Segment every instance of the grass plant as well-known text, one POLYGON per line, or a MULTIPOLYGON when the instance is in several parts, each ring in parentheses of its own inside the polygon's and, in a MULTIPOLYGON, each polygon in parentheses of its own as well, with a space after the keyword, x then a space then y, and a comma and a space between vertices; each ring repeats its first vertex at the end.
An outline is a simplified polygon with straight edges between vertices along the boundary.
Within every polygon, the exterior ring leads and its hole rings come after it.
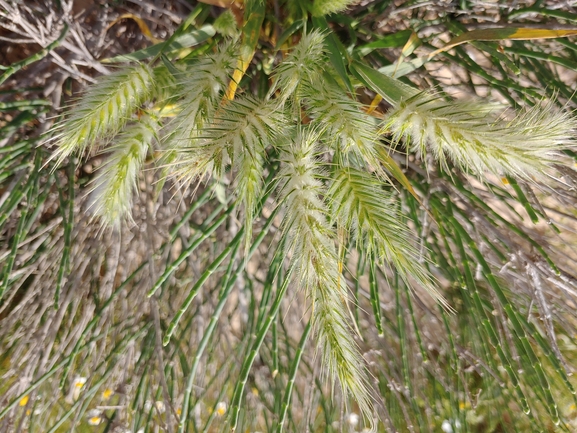
MULTIPOLYGON (((19 97, 0 101, 0 392, 0 431, 195 432, 224 431, 396 431, 427 432, 572 431, 577 425, 577 401, 574 388, 577 278, 575 274, 575 124, 570 66, 576 61, 572 37, 573 10, 557 10, 545 1, 483 9, 482 2, 460 1, 458 12, 449 6, 427 8, 417 2, 283 1, 199 2, 166 42, 106 60, 121 63, 81 93, 53 126, 46 117, 52 104, 32 89, 18 89, 19 97), (479 21, 497 16, 505 26, 478 30, 479 21)), ((71 27, 63 25, 42 51, 9 67, 3 82, 49 57, 67 40, 71 27)), ((3 5, 2 18, 21 6, 3 5)))

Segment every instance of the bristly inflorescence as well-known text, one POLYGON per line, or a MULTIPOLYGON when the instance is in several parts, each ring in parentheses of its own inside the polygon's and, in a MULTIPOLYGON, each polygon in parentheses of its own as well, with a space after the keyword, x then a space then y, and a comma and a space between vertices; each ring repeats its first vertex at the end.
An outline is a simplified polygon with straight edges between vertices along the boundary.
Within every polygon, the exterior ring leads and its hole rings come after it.
POLYGON ((345 10, 348 6, 354 2, 354 0, 315 0, 312 6, 312 11, 311 11, 314 16, 321 16, 338 12, 345 10))
POLYGON ((103 224, 109 226, 121 223, 123 219, 130 218, 132 205, 132 198, 137 187, 137 180, 147 154, 152 147, 158 126, 157 122, 148 116, 142 116, 139 121, 128 126, 119 136, 111 148, 111 152, 104 166, 98 170, 92 192, 93 211, 96 216, 100 217, 103 224))
POLYGON ((73 153, 87 154, 98 148, 100 140, 110 138, 116 134, 131 117, 134 112, 148 97, 153 87, 153 72, 147 64, 141 64, 125 68, 103 78, 95 85, 89 88, 66 120, 55 127, 56 133, 53 137, 58 149, 52 154, 52 159, 56 159, 58 165, 73 153))
POLYGON ((510 120, 503 119, 503 109, 495 105, 476 100, 468 101, 447 101, 440 96, 426 92, 422 92, 397 103, 389 113, 383 131, 390 131, 394 141, 403 140, 411 151, 424 156, 430 153, 444 170, 449 170, 449 160, 464 171, 482 177, 488 172, 499 176, 510 175, 528 180, 534 177, 542 177, 561 157, 561 150, 574 146, 574 132, 577 126, 574 118, 568 112, 558 109, 551 100, 544 104, 537 104, 530 109, 522 111, 510 120))
POLYGON ((352 99, 335 83, 319 77, 317 81, 306 85, 306 95, 303 99, 308 114, 312 119, 312 123, 318 126, 324 134, 324 141, 349 162, 361 167, 368 165, 383 174, 378 161, 378 147, 381 146, 375 120, 364 113, 362 104, 352 99))
POLYGON ((316 84, 320 81, 327 62, 323 40, 324 40, 322 33, 316 31, 303 35, 301 41, 293 49, 284 61, 277 66, 274 73, 275 79, 271 87, 269 95, 274 95, 278 90, 279 94, 278 97, 281 102, 285 102, 290 97, 296 95, 297 99, 301 97, 302 93, 305 95, 309 94, 316 84), (305 91, 308 86, 309 92, 305 91))
POLYGON ((180 112, 168 125, 166 134, 163 140, 167 148, 194 148, 195 140, 203 130, 205 123, 210 121, 215 116, 222 98, 222 94, 229 82, 235 63, 235 50, 232 44, 223 44, 215 52, 197 60, 177 75, 176 79, 178 91, 180 98, 180 112))
POLYGON ((380 263, 390 263, 410 287, 413 279, 448 309, 451 308, 436 288, 433 280, 423 267, 422 263, 425 259, 411 241, 412 235, 399 208, 399 204, 391 192, 385 191, 383 183, 374 174, 344 165, 334 170, 332 183, 327 195, 330 204, 332 208, 330 214, 337 224, 350 232, 357 245, 357 249, 366 253, 368 257, 380 263))
POLYGON ((322 198, 327 194, 323 182, 323 169, 319 154, 318 134, 313 130, 302 127, 295 130, 293 140, 281 157, 282 168, 279 174, 280 186, 280 198, 285 210, 283 229, 286 239, 286 254, 290 256, 298 286, 306 290, 312 304, 312 318, 324 365, 331 377, 338 378, 343 389, 354 397, 365 415, 370 416, 372 409, 372 404, 367 377, 363 367, 364 363, 352 336, 346 304, 348 296, 344 281, 340 274, 333 229, 329 219, 329 209, 322 198))

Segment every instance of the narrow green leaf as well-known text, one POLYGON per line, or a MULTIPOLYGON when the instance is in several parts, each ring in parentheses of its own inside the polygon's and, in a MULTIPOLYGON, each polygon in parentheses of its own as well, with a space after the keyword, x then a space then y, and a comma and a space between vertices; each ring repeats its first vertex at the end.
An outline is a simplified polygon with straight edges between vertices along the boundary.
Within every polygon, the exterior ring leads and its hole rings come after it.
MULTIPOLYGON (((497 60, 501 62, 507 66, 514 74, 519 75, 521 71, 520 71, 519 67, 504 54, 490 45, 479 41, 475 41, 471 44, 479 49, 488 53, 493 61, 497 60)), ((448 27, 450 31, 458 35, 466 32, 466 28, 462 25, 456 21, 448 21, 448 27)))
POLYGON ((68 197, 65 203, 67 212, 63 218, 65 226, 64 229, 64 246, 61 260, 58 272, 54 301, 54 308, 58 310, 59 304, 59 298, 61 289, 65 274, 69 273, 69 266, 72 237, 72 230, 74 223, 74 189, 75 185, 74 180, 75 162, 73 158, 70 158, 68 166, 68 197))
POLYGON ((407 42, 413 33, 413 31, 409 29, 383 36, 376 40, 360 46, 356 47, 354 52, 360 56, 361 58, 369 54, 373 51, 377 49, 392 48, 398 48, 404 46, 407 42))
POLYGON ((23 101, 0 102, 0 111, 7 111, 16 109, 23 110, 32 110, 38 107, 48 107, 52 105, 51 101, 43 100, 21 100, 23 101))
POLYGON ((524 207, 531 220, 534 224, 538 224, 539 218, 536 213, 531 204, 527 199, 520 186, 514 178, 507 176, 508 181, 515 191, 519 200, 524 207))
POLYGON ((396 79, 379 72, 368 66, 358 61, 353 61, 349 67, 352 73, 368 88, 381 95, 388 103, 395 104, 402 100, 408 99, 419 93, 418 91, 396 79))
POLYGON ((165 41, 135 52, 101 60, 102 63, 118 63, 138 61, 164 53, 171 52, 201 44, 203 42, 214 36, 216 33, 215 29, 210 25, 205 25, 199 29, 191 30, 185 33, 180 34, 171 41, 165 41))
POLYGON ((229 254, 233 251, 237 249, 244 235, 244 228, 242 228, 216 259, 206 268, 197 281, 191 288, 185 300, 180 307, 177 313, 170 324, 163 339, 163 345, 166 346, 170 341, 170 339, 184 313, 185 313, 203 285, 206 281, 218 268, 229 254))
POLYGON ((386 65, 378 69, 379 72, 385 75, 398 78, 405 76, 419 68, 429 61, 425 58, 418 57, 420 58, 415 58, 408 61, 405 61, 399 64, 386 65))
POLYGON ((288 39, 291 36, 299 30, 304 26, 304 20, 296 20, 287 28, 282 32, 277 41, 275 47, 275 52, 281 49, 283 45, 288 39))
POLYGON ((372 257, 368 257, 369 265, 369 276, 370 298, 370 302, 372 306, 375 321, 378 333, 379 336, 383 336, 384 332, 382 324, 381 311, 379 292, 379 288, 376 273, 376 262, 375 258, 371 256, 372 257))
POLYGON ((276 431, 278 433, 282 433, 287 414, 291 400, 294 385, 298 369, 308 337, 312 328, 312 320, 309 320, 304 330, 299 343, 290 369, 288 378, 282 403, 281 412, 276 431))
POLYGON ((275 319, 278 313, 281 304, 291 279, 292 268, 287 273, 284 277, 284 280, 278 289, 275 299, 269 310, 268 314, 265 321, 258 330, 257 336, 252 345, 250 352, 244 359, 241 369, 241 373, 239 379, 235 388, 231 405, 230 423, 231 431, 235 433, 238 422, 241 401, 250 370, 258 353, 266 335, 272 323, 275 319))

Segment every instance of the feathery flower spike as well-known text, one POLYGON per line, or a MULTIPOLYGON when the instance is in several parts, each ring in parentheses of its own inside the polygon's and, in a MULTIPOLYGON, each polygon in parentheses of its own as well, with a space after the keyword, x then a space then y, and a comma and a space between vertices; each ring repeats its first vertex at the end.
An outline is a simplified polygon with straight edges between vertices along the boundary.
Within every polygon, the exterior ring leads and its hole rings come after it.
POLYGON ((355 0, 315 0, 312 6, 312 12, 313 16, 321 16, 342 11, 346 9, 355 0))
POLYGON ((153 72, 146 64, 140 64, 136 66, 126 68, 99 79, 98 83, 90 87, 67 119, 54 128, 60 132, 51 139, 56 141, 57 149, 50 159, 57 159, 57 166, 75 151, 82 155, 91 152, 97 145, 99 140, 108 138, 118 132, 131 116, 136 109, 143 103, 150 94, 153 83, 153 72))
POLYGON ((421 258, 419 253, 412 243, 412 237, 392 196, 383 190, 383 184, 374 176, 368 172, 345 166, 337 169, 333 177, 333 182, 328 192, 333 218, 340 224, 350 230, 359 246, 359 251, 365 251, 370 257, 373 253, 378 260, 384 260, 393 265, 405 282, 410 283, 411 277, 429 292, 431 296, 443 304, 445 308, 450 309, 449 305, 435 287, 434 283, 426 270, 421 263, 421 258))
POLYGON ((511 121, 503 120, 495 106, 479 101, 446 101, 438 96, 423 92, 409 98, 398 102, 388 114, 388 119, 383 130, 391 132, 395 141, 403 139, 409 148, 423 156, 430 152, 444 170, 448 170, 448 159, 465 171, 481 177, 486 171, 498 176, 509 175, 519 177, 528 180, 532 177, 541 177, 561 156, 560 151, 575 144, 573 135, 577 124, 570 114, 555 107, 552 102, 535 106, 522 112, 511 121))
POLYGON ((100 217, 104 225, 115 225, 120 223, 123 218, 129 218, 132 207, 132 199, 139 173, 148 151, 156 134, 157 123, 148 116, 142 116, 138 123, 129 126, 118 138, 116 143, 112 148, 112 154, 103 167, 99 169, 92 191, 92 197, 95 215, 100 217))
POLYGON ((328 211, 321 198, 324 194, 324 188, 318 177, 322 174, 315 152, 318 134, 301 129, 297 131, 294 142, 288 149, 282 160, 282 167, 279 175, 282 201, 285 208, 285 215, 282 226, 283 233, 286 238, 286 254, 291 256, 298 285, 305 289, 312 302, 312 320, 321 355, 323 359, 323 365, 330 377, 338 379, 345 394, 350 394, 357 402, 365 418, 371 421, 373 407, 363 360, 348 326, 349 318, 346 305, 348 295, 343 279, 340 275, 333 230, 327 219, 328 211))
POLYGON ((296 92, 299 97, 298 88, 301 83, 310 84, 318 82, 322 74, 323 66, 326 62, 324 41, 324 35, 319 31, 316 30, 304 35, 299 42, 292 50, 285 60, 276 67, 274 74, 274 83, 269 92, 269 95, 274 95, 276 91, 280 91, 280 101, 284 102, 296 92))

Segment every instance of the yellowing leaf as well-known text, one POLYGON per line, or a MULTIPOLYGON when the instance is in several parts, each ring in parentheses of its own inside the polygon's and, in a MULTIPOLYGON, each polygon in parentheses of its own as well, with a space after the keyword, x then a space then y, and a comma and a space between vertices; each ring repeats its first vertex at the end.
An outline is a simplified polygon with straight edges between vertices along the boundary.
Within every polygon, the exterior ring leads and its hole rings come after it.
POLYGON ((150 41, 156 44, 163 41, 154 37, 151 32, 149 28, 143 19, 135 15, 130 13, 126 13, 121 15, 118 17, 108 25, 107 30, 123 19, 131 19, 135 21, 139 27, 143 35, 150 41))
POLYGON ((369 114, 373 113, 383 99, 383 97, 379 94, 377 93, 375 96, 366 112, 369 114))
POLYGON ((245 22, 242 31, 242 41, 241 52, 237 66, 234 72, 225 96, 229 100, 233 100, 239 83, 251 62, 254 55, 259 38, 261 28, 265 14, 265 3, 254 0, 246 4, 245 17, 245 22))
POLYGON ((416 48, 422 44, 422 42, 415 32, 412 32, 408 40, 404 46, 398 59, 395 63, 396 64, 395 69, 392 75, 394 77, 400 64, 402 64, 404 59, 412 54, 416 48))
POLYGON ((511 40, 521 40, 544 39, 558 38, 577 35, 577 29, 568 29, 558 30, 544 29, 522 28, 492 28, 488 29, 478 29, 466 32, 454 38, 443 47, 434 51, 428 55, 429 59, 440 53, 467 42, 474 41, 488 41, 511 40))
POLYGON ((401 55, 405 57, 411 55, 417 47, 419 47, 422 43, 421 39, 417 36, 417 34, 413 31, 410 36, 403 48, 401 52, 401 55))
POLYGON ((525 40, 558 38, 577 35, 577 29, 565 29, 559 30, 524 28, 492 28, 490 29, 478 29, 463 33, 449 41, 445 46, 433 51, 426 56, 413 59, 409 61, 401 63, 397 63, 379 68, 379 72, 389 76, 393 76, 398 78, 414 71, 429 61, 438 54, 445 52, 466 42, 485 41, 514 40, 525 40))
POLYGON ((200 0, 201 3, 203 3, 216 6, 223 8, 227 8, 231 7, 236 4, 239 7, 241 7, 243 2, 242 1, 228 0, 200 0))

